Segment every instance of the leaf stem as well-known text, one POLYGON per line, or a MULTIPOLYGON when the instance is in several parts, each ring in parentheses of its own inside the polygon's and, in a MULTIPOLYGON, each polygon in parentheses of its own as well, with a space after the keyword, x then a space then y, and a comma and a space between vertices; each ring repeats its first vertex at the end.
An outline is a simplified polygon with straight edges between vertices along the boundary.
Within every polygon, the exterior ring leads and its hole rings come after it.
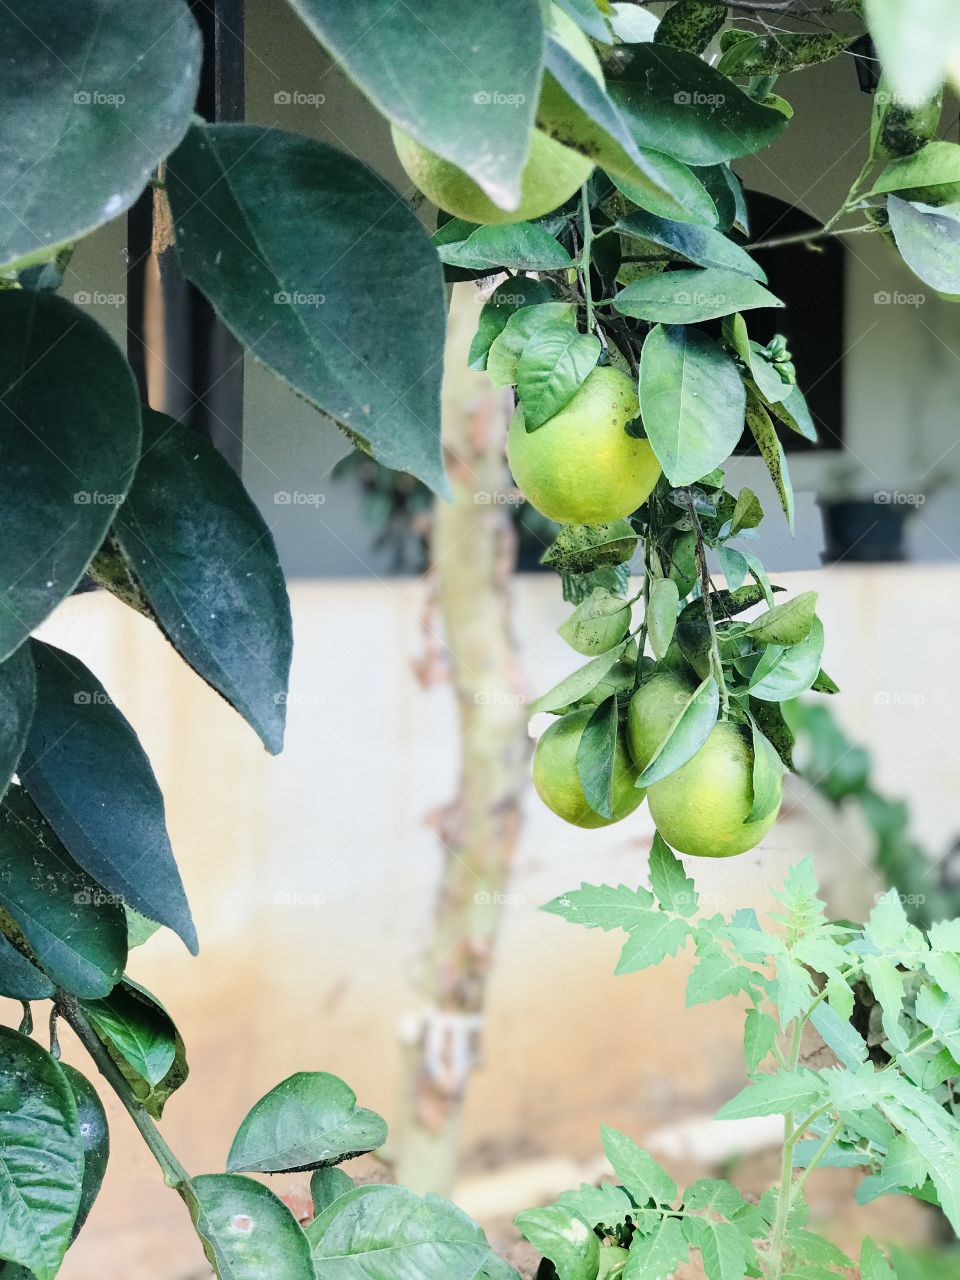
POLYGON ((826 227, 807 232, 798 232, 771 238, 746 246, 747 250, 751 252, 796 244, 806 244, 844 236, 879 231, 877 227, 870 222, 850 228, 838 228, 834 229, 826 227))
POLYGON ((55 999, 55 1008, 74 1031, 104 1077, 117 1095, 133 1121, 161 1169, 166 1185, 183 1194, 191 1188, 190 1176, 165 1141, 146 1109, 134 1095, 129 1084, 108 1052, 74 997, 63 991, 57 991, 55 999))
POLYGON ((594 307, 590 277, 592 243, 594 238, 590 210, 588 186, 585 182, 581 188, 581 215, 582 231, 581 274, 586 310, 587 333, 593 332, 594 324, 594 307))
POLYGON ((812 1172, 817 1166, 836 1138, 843 1126, 843 1119, 838 1119, 811 1158, 806 1167, 794 1185, 794 1191, 799 1192, 812 1172))
POLYGON ((696 557, 701 581, 701 591, 710 644, 710 667, 718 685, 721 701, 721 718, 725 720, 729 717, 729 697, 725 682, 717 632, 713 611, 711 582, 707 561, 702 529, 692 496, 688 488, 685 493, 695 536, 696 557))

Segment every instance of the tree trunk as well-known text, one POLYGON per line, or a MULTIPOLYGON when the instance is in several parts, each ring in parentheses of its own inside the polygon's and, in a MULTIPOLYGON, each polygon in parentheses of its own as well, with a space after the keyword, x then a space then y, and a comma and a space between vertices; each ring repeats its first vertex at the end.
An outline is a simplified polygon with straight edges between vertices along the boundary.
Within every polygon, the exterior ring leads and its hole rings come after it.
POLYGON ((436 503, 432 565, 459 719, 461 771, 458 797, 440 816, 438 827, 446 858, 428 967, 428 1012, 408 1031, 398 1181, 421 1192, 450 1193, 459 1161, 461 1115, 467 1083, 480 1054, 486 991, 513 852, 516 846, 529 747, 517 649, 511 627, 509 587, 516 560, 516 539, 507 504, 511 499, 503 448, 511 408, 510 393, 492 389, 485 375, 467 370, 467 354, 482 300, 474 285, 454 287, 449 322, 443 409, 443 442, 455 500, 436 503))

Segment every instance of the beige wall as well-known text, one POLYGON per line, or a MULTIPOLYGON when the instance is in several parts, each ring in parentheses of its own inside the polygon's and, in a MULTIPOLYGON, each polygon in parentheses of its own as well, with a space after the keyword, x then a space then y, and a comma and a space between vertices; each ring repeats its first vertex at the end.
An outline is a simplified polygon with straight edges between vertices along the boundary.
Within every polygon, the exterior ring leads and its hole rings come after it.
MULTIPOLYGON (((296 644, 287 750, 272 760, 233 713, 178 661, 149 623, 100 595, 71 599, 43 632, 89 661, 141 735, 166 794, 171 833, 196 917, 202 950, 194 960, 171 934, 159 934, 133 958, 132 972, 163 999, 185 1034, 192 1072, 185 1089, 172 1100, 162 1129, 193 1172, 221 1169, 233 1131, 250 1103, 294 1069, 327 1069, 347 1077, 365 1103, 396 1119, 400 1020, 420 1006, 416 977, 440 872, 440 852, 428 818, 455 790, 454 721, 449 688, 420 689, 410 665, 422 650, 423 584, 399 579, 391 583, 312 583, 293 586, 296 644)), ((636 884, 643 881, 652 826, 645 808, 619 827, 588 833, 564 826, 530 794, 491 993, 485 1062, 469 1095, 466 1172, 536 1154, 590 1157, 601 1121, 641 1135, 669 1120, 710 1110, 741 1081, 740 1020, 728 1004, 686 1013, 682 999, 683 959, 655 971, 614 980, 615 938, 579 931, 536 908, 583 878, 636 884), (611 1052, 604 1035, 614 1008, 623 1041, 611 1052)), ((845 689, 837 709, 852 730, 875 746, 881 782, 912 800, 920 835, 940 849, 956 829, 957 757, 953 733, 960 678, 950 659, 960 603, 960 577, 933 570, 834 571, 780 577, 793 590, 818 587, 829 640, 825 663, 845 689)), ((66 1280, 125 1280, 135 1268, 165 1278, 196 1274, 197 1250, 181 1207, 162 1185, 128 1120, 111 1105, 114 1153, 102 1198, 62 1272, 66 1280)), ((855 913, 869 907, 874 889, 856 823, 828 823, 822 804, 794 785, 784 815, 760 852, 694 867, 701 890, 721 909, 752 903, 764 910, 790 862, 813 851, 839 911, 855 913)), ((555 579, 534 576, 516 583, 517 627, 531 696, 571 669, 574 657, 554 632, 565 613, 555 579)))

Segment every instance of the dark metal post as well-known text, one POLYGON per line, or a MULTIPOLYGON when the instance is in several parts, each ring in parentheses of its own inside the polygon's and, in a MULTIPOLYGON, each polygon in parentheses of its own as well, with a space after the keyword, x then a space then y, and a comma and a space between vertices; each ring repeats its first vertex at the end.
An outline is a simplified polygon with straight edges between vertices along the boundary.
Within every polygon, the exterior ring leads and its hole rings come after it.
MULTIPOLYGON (((163 360, 162 385, 151 388, 153 406, 184 421, 209 438, 239 472, 242 460, 243 398, 243 348, 218 319, 209 303, 178 271, 174 253, 165 252, 161 261, 163 351, 154 353, 163 360)), ((242 121, 244 113, 244 0, 190 0, 190 8, 203 36, 204 52, 196 111, 205 119, 217 123, 242 121)), ((146 402, 147 396, 147 354, 144 339, 145 282, 153 232, 153 192, 147 190, 131 210, 128 219, 127 353, 146 402)))

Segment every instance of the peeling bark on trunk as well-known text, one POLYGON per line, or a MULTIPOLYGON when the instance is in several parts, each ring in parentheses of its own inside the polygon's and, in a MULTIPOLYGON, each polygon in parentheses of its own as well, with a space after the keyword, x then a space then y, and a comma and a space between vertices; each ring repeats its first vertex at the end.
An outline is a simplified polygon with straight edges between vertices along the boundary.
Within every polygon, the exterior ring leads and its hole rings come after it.
POLYGON ((437 827, 446 855, 433 939, 427 963, 428 1011, 408 1033, 398 1180, 420 1192, 450 1193, 460 1152, 460 1123, 466 1085, 479 1058, 486 992, 512 858, 517 840, 529 745, 518 655, 511 624, 509 588, 516 561, 516 536, 503 498, 509 494, 504 448, 511 406, 509 393, 493 390, 484 375, 467 370, 467 354, 482 300, 474 285, 455 287, 449 318, 443 410, 443 441, 455 498, 451 504, 437 502, 434 525, 432 566, 458 714, 461 766, 458 798, 439 816, 437 827))

